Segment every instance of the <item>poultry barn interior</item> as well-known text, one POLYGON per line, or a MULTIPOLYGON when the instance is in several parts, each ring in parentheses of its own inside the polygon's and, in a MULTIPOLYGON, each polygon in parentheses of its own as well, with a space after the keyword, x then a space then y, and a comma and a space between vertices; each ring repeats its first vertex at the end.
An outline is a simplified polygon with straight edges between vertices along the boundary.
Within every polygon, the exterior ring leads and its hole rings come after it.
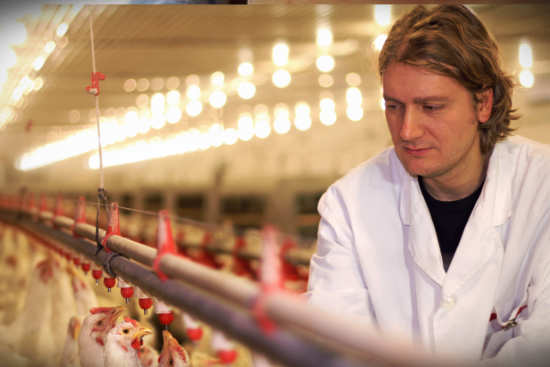
MULTIPOLYGON (((107 347, 127 343, 126 349, 139 351, 139 366, 335 366, 436 364, 405 345, 394 346, 411 358, 388 354, 384 341, 362 350, 349 337, 328 331, 338 323, 357 329, 358 341, 372 341, 348 315, 334 315, 303 307, 311 256, 315 253, 318 221, 317 203, 328 186, 354 167, 392 145, 386 122, 376 58, 392 21, 415 6, 408 3, 385 4, 248 1, 248 5, 220 1, 215 4, 150 4, 106 1, 100 3, 26 2, 1 5, 0 24, 0 283, 0 358, 2 366, 120 366, 116 352, 102 359, 93 348, 83 349, 79 336, 92 322, 113 323, 113 328, 96 337, 107 347), (82 363, 82 350, 103 364, 82 363), (278 272, 274 283, 265 280, 274 268, 278 272)), ((517 82, 513 100, 521 118, 513 122, 514 133, 548 145, 550 139, 550 33, 548 4, 475 3, 469 6, 484 22, 500 46, 504 68, 517 82)))

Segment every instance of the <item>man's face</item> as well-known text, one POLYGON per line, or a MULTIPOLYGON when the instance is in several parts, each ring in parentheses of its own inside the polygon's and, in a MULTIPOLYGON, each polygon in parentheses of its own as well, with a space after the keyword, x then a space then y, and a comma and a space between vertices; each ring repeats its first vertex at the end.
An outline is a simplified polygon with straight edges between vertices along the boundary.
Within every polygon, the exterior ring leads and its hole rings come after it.
POLYGON ((383 86, 386 105, 385 114, 397 155, 405 168, 411 175, 420 175, 427 178, 447 178, 452 179, 458 175, 479 169, 481 154, 479 144, 478 122, 480 117, 474 106, 472 95, 454 79, 431 72, 426 69, 401 63, 392 63, 383 74, 383 86))

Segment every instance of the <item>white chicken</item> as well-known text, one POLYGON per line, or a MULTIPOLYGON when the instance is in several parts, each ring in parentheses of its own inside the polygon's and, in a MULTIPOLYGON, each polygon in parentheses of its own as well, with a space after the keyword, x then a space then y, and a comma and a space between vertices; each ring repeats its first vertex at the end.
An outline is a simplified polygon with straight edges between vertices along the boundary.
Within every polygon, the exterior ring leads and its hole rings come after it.
POLYGON ((115 327, 117 319, 124 309, 121 305, 118 307, 100 307, 91 309, 90 314, 84 319, 78 340, 79 350, 80 367, 104 367, 104 348, 107 334, 115 327))
POLYGON ((69 325, 68 325, 66 338, 64 346, 59 364, 60 367, 79 367, 80 365, 78 346, 78 338, 80 330, 81 324, 79 319, 76 315, 70 318, 69 325))
POLYGON ((163 330, 163 345, 161 353, 160 352, 158 367, 187 367, 191 366, 191 364, 188 353, 186 351, 171 334, 168 330, 163 330))
POLYGON ((37 264, 31 276, 28 291, 26 297, 24 306, 20 314, 11 326, 11 334, 15 341, 14 345, 17 352, 26 357, 31 359, 36 363, 46 366, 56 360, 57 347, 54 342, 51 332, 51 321, 53 312, 54 284, 60 273, 59 264, 53 257, 49 257, 37 264))
POLYGON ((119 323, 113 328, 109 332, 106 337, 105 345, 104 362, 104 367, 141 367, 141 363, 138 356, 138 352, 144 343, 142 339, 145 335, 153 333, 151 330, 143 327, 136 321, 126 316, 124 320, 119 323))

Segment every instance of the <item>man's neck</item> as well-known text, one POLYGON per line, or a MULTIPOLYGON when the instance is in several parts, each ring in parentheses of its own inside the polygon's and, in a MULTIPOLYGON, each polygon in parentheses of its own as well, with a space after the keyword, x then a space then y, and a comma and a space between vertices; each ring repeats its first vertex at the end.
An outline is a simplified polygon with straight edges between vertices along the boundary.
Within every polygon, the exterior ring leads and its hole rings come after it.
POLYGON ((464 167, 456 167, 447 173, 433 178, 423 177, 423 181, 427 191, 434 198, 441 201, 455 201, 466 197, 473 193, 484 182, 487 170, 490 154, 483 155, 479 154, 474 157, 467 165, 468 168, 464 167))

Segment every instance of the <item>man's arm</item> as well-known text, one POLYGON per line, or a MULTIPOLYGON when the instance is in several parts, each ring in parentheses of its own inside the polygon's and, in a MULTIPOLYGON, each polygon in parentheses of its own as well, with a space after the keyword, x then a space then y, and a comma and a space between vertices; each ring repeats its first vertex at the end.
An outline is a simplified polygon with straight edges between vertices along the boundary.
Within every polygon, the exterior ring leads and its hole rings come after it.
POLYGON ((310 274, 307 294, 309 302, 332 312, 345 312, 366 317, 372 322, 373 318, 368 295, 368 291, 361 274, 347 212, 342 199, 332 186, 323 196, 319 203, 318 208, 321 218, 318 231, 317 250, 310 261, 310 274))

